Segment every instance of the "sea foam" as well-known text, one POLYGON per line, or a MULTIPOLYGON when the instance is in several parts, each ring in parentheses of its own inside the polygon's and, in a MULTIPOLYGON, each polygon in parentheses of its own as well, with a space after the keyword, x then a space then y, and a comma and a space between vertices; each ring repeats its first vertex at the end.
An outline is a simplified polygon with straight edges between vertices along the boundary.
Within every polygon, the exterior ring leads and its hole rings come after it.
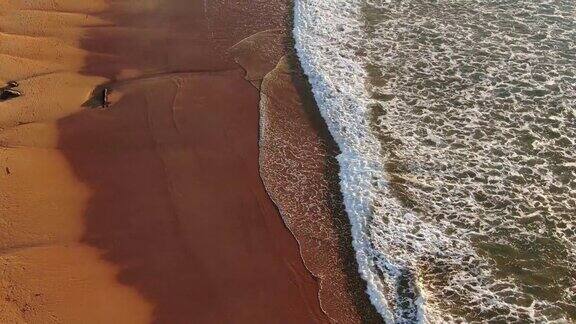
POLYGON ((381 280, 377 263, 384 262, 384 266, 392 276, 399 276, 401 271, 397 266, 388 262, 375 247, 370 232, 377 229, 371 219, 374 215, 375 191, 387 189, 386 180, 381 177, 383 166, 380 158, 378 141, 369 130, 369 108, 371 100, 365 84, 367 77, 364 67, 365 63, 358 54, 363 46, 362 26, 359 17, 360 1, 349 1, 330 0, 326 1, 296 1, 295 12, 295 31, 296 47, 302 66, 312 85, 314 95, 331 132, 342 151, 338 158, 341 168, 341 184, 346 210, 351 220, 353 237, 353 245, 356 251, 360 274, 368 283, 368 293, 373 303, 386 321, 391 322, 397 317, 384 292, 394 288, 392 282, 381 280))
MULTIPOLYGON (((573 36, 568 35, 567 51, 542 54, 537 27, 552 14, 552 25, 571 33, 570 6, 560 4, 560 10, 536 8, 526 0, 516 3, 443 1, 430 3, 416 1, 296 0, 294 29, 296 48, 321 112, 342 152, 338 158, 341 168, 341 187, 350 221, 360 274, 367 282, 370 299, 387 322, 485 321, 568 321, 574 293, 574 255, 573 206, 575 201, 573 160, 574 116, 570 115, 576 97, 573 84, 573 36), (528 127, 524 120, 540 119, 560 125, 561 146, 557 146, 555 167, 563 178, 539 168, 525 170, 534 160, 523 148, 522 136, 528 127), (564 65, 564 74, 542 70, 528 83, 522 70, 527 59, 537 61, 539 57, 551 58, 550 65, 564 65), (535 273, 538 257, 522 250, 523 246, 558 260, 545 261, 557 273, 535 273), (554 299, 541 292, 553 275, 561 279, 554 291, 561 291, 561 297, 554 299), (508 105, 500 99, 517 92, 516 105, 508 105), (475 37, 490 41, 490 35, 498 42, 486 42, 487 49, 474 45, 481 42, 475 37), (543 174, 533 184, 530 176, 522 177, 522 172, 543 174), (518 145, 517 152, 505 157, 501 151, 518 145), (541 107, 553 107, 540 116, 534 114, 541 107), (542 208, 554 211, 550 216, 540 216, 542 208), (550 228, 543 231, 539 224, 547 222, 550 228), (542 20, 529 20, 540 13, 542 20), (534 205, 532 199, 546 201, 534 205), (556 195, 544 191, 553 188, 556 195), (497 133, 487 138, 485 132, 497 133), (488 60, 481 55, 492 55, 488 60)), ((537 130, 530 133, 537 139, 529 145, 554 145, 547 133, 538 137, 537 130)))

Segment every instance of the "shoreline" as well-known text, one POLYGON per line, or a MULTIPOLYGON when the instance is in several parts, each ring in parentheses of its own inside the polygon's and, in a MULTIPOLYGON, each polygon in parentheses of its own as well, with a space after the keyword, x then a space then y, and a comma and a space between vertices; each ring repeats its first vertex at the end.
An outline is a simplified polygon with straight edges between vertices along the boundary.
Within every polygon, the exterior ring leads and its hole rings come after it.
MULTIPOLYGON (((228 5, 186 1, 100 2, 67 4, 26 4, 30 7, 8 7, 3 27, 12 35, 34 35, 37 43, 28 44, 29 36, 9 36, 11 45, 4 54, 38 63, 28 69, 15 67, 1 78, 21 80, 23 97, 2 103, 0 140, 6 148, 3 154, 11 173, 2 177, 2 188, 13 188, 3 195, 4 207, 17 211, 1 240, 6 253, 0 257, 5 277, 0 285, 3 322, 70 322, 101 323, 114 319, 123 323, 247 322, 264 322, 277 318, 293 322, 327 322, 317 300, 318 284, 303 265, 296 243, 264 189, 258 171, 258 92, 244 79, 241 69, 225 55, 225 50, 241 38, 282 22, 269 3, 259 7, 249 3, 228 5), (109 109, 82 107, 103 83, 111 90, 109 109), (244 23, 247 12, 259 18, 255 24, 244 23), (23 18, 32 21, 28 27, 19 24, 23 18), (14 246, 31 246, 23 249, 9 250, 14 246), (44 188, 56 189, 46 194, 44 188)), ((9 65, 12 59, 3 57, 1 65, 9 65)))
POLYGON ((323 309, 333 321, 344 323, 383 323, 381 316, 372 305, 366 292, 366 283, 360 276, 352 243, 351 226, 346 214, 339 182, 339 167, 336 157, 340 152, 321 115, 313 96, 311 86, 303 72, 294 48, 293 29, 293 1, 289 1, 292 6, 285 26, 279 30, 264 31, 250 37, 232 47, 232 54, 237 62, 246 70, 246 77, 260 92, 260 172, 268 193, 278 208, 287 227, 298 241, 300 253, 308 270, 320 280, 319 298, 323 309))
POLYGON ((0 24, 10 45, 0 57, 0 65, 9 67, 0 76, 0 81, 21 80, 24 97, 0 103, 0 140, 6 173, 1 180, 4 219, 0 263, 6 276, 0 284, 2 322, 103 322, 113 318, 124 323, 186 323, 191 319, 206 322, 266 322, 273 318, 298 322, 328 322, 327 317, 342 323, 378 322, 356 269, 345 216, 335 186, 338 169, 331 169, 336 151, 321 121, 309 114, 315 109, 306 84, 293 59, 287 66, 281 58, 293 51, 285 41, 291 27, 291 0, 260 3, 214 4, 203 1, 155 0, 148 3, 103 1, 69 3, 0 5, 7 18, 0 24), (259 127, 265 113, 264 97, 270 99, 270 111, 285 112, 280 106, 295 108, 292 122, 305 128, 310 140, 311 170, 279 170, 274 158, 287 158, 269 150, 278 128, 259 127), (319 189, 318 204, 323 206, 321 224, 312 221, 310 210, 295 218, 299 211, 285 199, 295 193, 278 189, 277 175, 285 171, 300 172, 313 170, 319 189), (95 90, 105 86, 111 90, 109 109, 89 109, 86 104, 94 101, 95 90), (242 63, 227 51, 248 38, 254 41, 242 63), (300 229, 310 227, 326 232, 323 238, 314 238, 300 229), (282 31, 281 40, 269 46, 278 35, 267 35, 269 31, 282 31), (321 252, 322 262, 313 261, 321 252))

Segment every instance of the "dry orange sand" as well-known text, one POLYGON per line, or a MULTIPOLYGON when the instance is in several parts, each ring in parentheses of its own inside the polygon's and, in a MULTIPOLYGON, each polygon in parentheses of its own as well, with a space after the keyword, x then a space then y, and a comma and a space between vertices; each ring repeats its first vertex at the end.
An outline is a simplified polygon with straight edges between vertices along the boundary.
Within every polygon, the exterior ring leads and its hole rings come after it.
POLYGON ((227 49, 247 36, 285 24, 287 3, 278 1, 129 0, 119 1, 91 0, 5 0, 0 3, 0 83, 17 79, 24 96, 0 104, 0 323, 306 323, 327 321, 318 303, 318 284, 301 261, 296 241, 286 229, 260 180, 258 166, 258 90, 244 79, 244 73, 228 56, 227 49), (107 83, 113 90, 110 110, 87 108, 96 86, 107 83))

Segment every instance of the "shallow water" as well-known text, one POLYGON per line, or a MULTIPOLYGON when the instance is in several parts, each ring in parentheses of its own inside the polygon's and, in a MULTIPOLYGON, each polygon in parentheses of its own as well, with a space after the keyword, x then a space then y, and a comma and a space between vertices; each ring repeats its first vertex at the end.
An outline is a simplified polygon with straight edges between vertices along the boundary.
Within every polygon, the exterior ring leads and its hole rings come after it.
POLYGON ((372 301, 389 322, 437 321, 442 320, 568 321, 576 319, 576 228, 576 4, 571 1, 395 1, 369 0, 339 1, 299 0, 296 9, 296 38, 299 55, 313 85, 317 101, 341 149, 342 187, 348 212, 353 224, 354 241, 361 273, 368 282, 372 301))

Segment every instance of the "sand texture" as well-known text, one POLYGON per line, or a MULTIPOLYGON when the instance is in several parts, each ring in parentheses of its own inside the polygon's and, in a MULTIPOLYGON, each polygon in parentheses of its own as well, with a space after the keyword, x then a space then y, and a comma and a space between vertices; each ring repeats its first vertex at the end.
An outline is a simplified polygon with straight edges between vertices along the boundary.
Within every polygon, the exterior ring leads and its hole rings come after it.
POLYGON ((296 240, 286 228, 260 180, 258 160, 259 82, 245 80, 245 72, 231 59, 228 49, 248 36, 285 26, 288 3, 277 1, 128 0, 122 1, 86 0, 41 1, 9 0, 0 2, 0 83, 18 79, 23 96, 0 104, 0 323, 311 323, 328 321, 318 304, 318 282, 303 265, 296 240), (109 109, 99 109, 102 85, 111 89, 109 109))

